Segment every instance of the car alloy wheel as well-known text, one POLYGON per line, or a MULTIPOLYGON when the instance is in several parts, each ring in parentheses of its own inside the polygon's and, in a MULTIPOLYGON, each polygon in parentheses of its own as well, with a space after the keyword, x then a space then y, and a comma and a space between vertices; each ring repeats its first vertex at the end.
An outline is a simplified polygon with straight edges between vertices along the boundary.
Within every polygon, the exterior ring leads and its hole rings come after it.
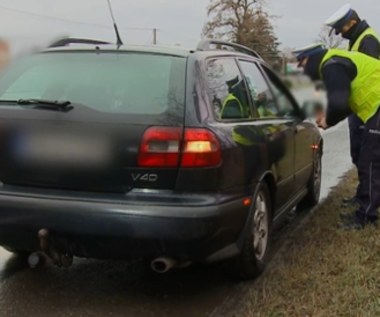
POLYGON ((313 181, 314 197, 318 200, 317 198, 319 198, 321 185, 321 178, 322 168, 321 157, 320 153, 317 153, 314 161, 313 174, 313 181))
POLYGON ((257 196, 255 203, 255 207, 253 219, 252 224, 253 246, 255 254, 257 260, 262 261, 266 253, 268 242, 269 231, 268 210, 264 192, 260 191, 257 196))
POLYGON ((298 203, 297 208, 297 212, 301 212, 310 210, 318 203, 320 195, 321 185, 322 161, 322 156, 321 152, 316 152, 313 163, 313 170, 307 185, 307 193, 305 197, 298 203))
POLYGON ((251 206, 249 218, 247 220, 247 226, 243 233, 243 243, 241 253, 236 257, 227 262, 227 267, 229 272, 240 280, 252 279, 261 274, 266 266, 268 251, 270 247, 271 227, 271 203, 269 191, 267 186, 264 182, 259 185, 251 206))

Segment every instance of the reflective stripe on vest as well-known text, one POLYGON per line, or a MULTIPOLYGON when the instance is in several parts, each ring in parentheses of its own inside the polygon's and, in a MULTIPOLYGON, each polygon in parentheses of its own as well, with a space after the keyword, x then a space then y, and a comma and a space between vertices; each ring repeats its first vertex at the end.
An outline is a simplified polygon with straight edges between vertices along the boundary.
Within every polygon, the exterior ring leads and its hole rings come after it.
POLYGON ((328 60, 334 57, 342 57, 347 58, 353 62, 357 69, 357 74, 351 83, 351 89, 349 103, 350 108, 364 123, 375 114, 380 104, 380 61, 361 53, 334 49, 329 49, 325 55, 320 65, 321 79, 322 77, 322 68, 328 60))
MULTIPOLYGON (((370 35, 377 39, 377 41, 379 41, 380 43, 380 39, 379 37, 375 31, 375 30, 371 28, 368 28, 360 35, 352 46, 351 49, 348 50, 353 51, 359 51, 359 48, 362 41, 366 36, 370 35)), ((379 57, 380 59, 380 56, 379 57)))
POLYGON ((244 117, 244 111, 243 106, 238 98, 236 97, 231 93, 229 93, 225 100, 224 100, 221 112, 221 114, 223 114, 225 110, 225 108, 229 102, 234 101, 239 105, 239 109, 240 111, 241 117, 244 117))

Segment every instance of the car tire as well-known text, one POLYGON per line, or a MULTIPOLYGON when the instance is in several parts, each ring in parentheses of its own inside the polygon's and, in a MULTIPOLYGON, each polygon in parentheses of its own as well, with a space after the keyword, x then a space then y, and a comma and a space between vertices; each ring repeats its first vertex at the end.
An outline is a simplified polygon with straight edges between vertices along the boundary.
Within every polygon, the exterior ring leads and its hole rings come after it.
POLYGON ((307 193, 305 197, 298 203, 297 208, 297 213, 313 207, 318 203, 320 195, 321 186, 322 160, 322 156, 319 150, 315 155, 313 163, 313 170, 307 185, 307 193))
POLYGON ((231 274, 240 280, 246 280, 255 278, 261 274, 265 268, 267 261, 271 235, 271 204, 270 197, 267 185, 265 183, 261 183, 258 189, 251 207, 248 225, 244 233, 242 249, 240 255, 231 261, 228 268, 231 274))

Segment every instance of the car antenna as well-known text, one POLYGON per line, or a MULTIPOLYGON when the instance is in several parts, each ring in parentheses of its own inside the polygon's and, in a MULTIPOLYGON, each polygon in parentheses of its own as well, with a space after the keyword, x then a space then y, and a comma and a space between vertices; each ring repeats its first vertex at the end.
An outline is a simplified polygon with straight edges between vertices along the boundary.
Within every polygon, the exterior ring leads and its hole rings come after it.
POLYGON ((110 0, 107 0, 111 16, 113 23, 114 29, 116 34, 117 44, 119 46, 123 45, 123 43, 120 36, 118 29, 113 12, 110 0))

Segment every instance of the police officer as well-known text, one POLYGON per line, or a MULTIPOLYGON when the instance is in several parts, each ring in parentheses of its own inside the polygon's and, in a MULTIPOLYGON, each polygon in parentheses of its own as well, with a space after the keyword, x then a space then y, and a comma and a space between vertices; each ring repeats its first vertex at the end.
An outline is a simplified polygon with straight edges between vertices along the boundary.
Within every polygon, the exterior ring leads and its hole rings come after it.
POLYGON ((346 229, 359 229, 369 224, 376 224, 378 219, 377 209, 380 205, 380 78, 380 61, 361 53, 334 49, 326 49, 322 44, 316 44, 294 51, 300 66, 304 68, 304 72, 313 80, 322 79, 326 87, 328 101, 327 110, 316 119, 319 127, 326 129, 333 126, 353 112, 363 121, 364 127, 358 164, 359 178, 360 185, 359 190, 360 199, 358 208, 353 216, 345 218, 341 226, 346 229))
MULTIPOLYGON (((330 35, 334 30, 336 35, 341 34, 341 36, 349 41, 348 50, 351 51, 358 51, 373 57, 376 58, 380 58, 380 44, 379 37, 375 31, 371 28, 365 20, 361 20, 355 10, 353 10, 350 4, 346 4, 339 9, 325 21, 325 24, 331 27, 330 35)), ((350 136, 350 149, 352 161, 358 168, 358 161, 360 153, 360 149, 364 125, 360 118, 354 114, 348 116, 350 136)), ((352 205, 358 202, 360 198, 358 194, 360 190, 360 181, 354 197, 344 199, 345 205, 352 205)))

